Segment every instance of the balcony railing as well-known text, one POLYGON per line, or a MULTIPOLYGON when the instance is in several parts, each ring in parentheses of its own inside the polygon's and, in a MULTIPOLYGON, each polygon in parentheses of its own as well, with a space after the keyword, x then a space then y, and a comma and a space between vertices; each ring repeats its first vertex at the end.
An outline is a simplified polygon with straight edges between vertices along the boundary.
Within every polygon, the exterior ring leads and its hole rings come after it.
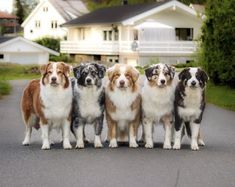
POLYGON ((62 41, 61 44, 61 51, 62 53, 83 54, 97 54, 116 55, 120 53, 129 53, 152 54, 165 54, 163 53, 170 54, 191 54, 195 52, 197 47, 196 43, 192 41, 174 41, 160 42, 156 41, 150 42, 141 42, 137 41, 136 43, 133 43, 133 41, 105 41, 101 42, 79 41, 62 41))

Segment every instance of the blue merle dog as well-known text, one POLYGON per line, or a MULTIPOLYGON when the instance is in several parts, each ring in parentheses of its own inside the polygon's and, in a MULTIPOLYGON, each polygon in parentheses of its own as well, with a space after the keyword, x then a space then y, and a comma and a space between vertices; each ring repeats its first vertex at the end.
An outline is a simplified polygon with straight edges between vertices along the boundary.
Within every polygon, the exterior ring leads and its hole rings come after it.
POLYGON ((73 90, 73 99, 72 116, 72 120, 71 129, 74 134, 76 138, 76 148, 84 148, 84 142, 85 136, 84 129, 86 124, 92 124, 95 130, 94 147, 97 148, 103 147, 101 140, 101 134, 103 126, 105 94, 103 84, 103 79, 105 75, 106 69, 103 65, 96 63, 86 63, 74 68, 73 70, 75 79, 72 80, 73 90))

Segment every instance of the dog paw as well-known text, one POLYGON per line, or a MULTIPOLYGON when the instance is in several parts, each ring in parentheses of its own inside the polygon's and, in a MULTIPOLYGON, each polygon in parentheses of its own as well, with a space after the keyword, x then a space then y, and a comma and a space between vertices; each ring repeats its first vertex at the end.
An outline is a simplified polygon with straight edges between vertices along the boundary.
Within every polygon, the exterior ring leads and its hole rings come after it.
POLYGON ((112 139, 110 142, 109 146, 110 148, 114 148, 118 147, 116 139, 112 139))
POLYGON ((205 146, 205 144, 203 140, 201 139, 198 140, 198 145, 201 146, 205 146))
POLYGON ((138 147, 138 143, 137 145, 136 141, 132 141, 134 142, 130 142, 129 145, 130 148, 137 148, 138 147))
POLYGON ((74 147, 77 149, 83 149, 84 147, 84 142, 77 142, 76 146, 74 147))
POLYGON ((173 149, 178 150, 182 147, 181 146, 180 144, 176 144, 176 142, 173 146, 173 149))
POLYGON ((164 142, 163 149, 168 149, 168 150, 172 148, 171 144, 165 143, 164 142))
POLYGON ((29 141, 25 141, 25 139, 22 143, 23 146, 29 146, 30 145, 29 141))
POLYGON ((191 149, 195 151, 199 150, 199 147, 197 143, 192 143, 191 145, 191 149))
POLYGON ((94 147, 97 148, 102 148, 103 146, 101 142, 94 142, 94 147))
POLYGON ((48 143, 44 143, 41 148, 43 150, 49 150, 50 148, 50 144, 48 143))
POLYGON ((145 147, 145 148, 152 149, 153 147, 153 142, 146 142, 145 147))
POLYGON ((72 149, 72 147, 70 143, 63 143, 63 148, 66 149, 72 149))

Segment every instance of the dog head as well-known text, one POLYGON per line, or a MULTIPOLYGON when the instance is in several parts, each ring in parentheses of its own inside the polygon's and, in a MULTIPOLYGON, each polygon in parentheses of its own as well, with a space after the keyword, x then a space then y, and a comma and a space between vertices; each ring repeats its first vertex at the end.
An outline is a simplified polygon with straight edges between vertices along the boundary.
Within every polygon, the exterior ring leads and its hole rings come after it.
POLYGON ((62 62, 49 62, 48 64, 44 65, 41 66, 42 82, 43 85, 49 85, 53 87, 64 86, 62 87, 67 88, 69 85, 69 75, 71 71, 71 67, 68 65, 62 62))
POLYGON ((138 79, 139 75, 139 73, 137 69, 130 65, 122 64, 116 64, 107 70, 110 83, 109 81, 109 85, 112 91, 115 88, 119 89, 124 90, 128 88, 131 88, 133 92, 135 90, 137 85, 136 83, 138 79))
POLYGON ((97 86, 101 86, 101 81, 104 77, 105 75, 106 69, 102 64, 94 63, 88 63, 84 64, 81 64, 80 66, 73 68, 74 76, 77 80, 77 82, 80 86, 91 87, 95 85, 97 86))
POLYGON ((174 67, 172 67, 166 64, 158 63, 160 64, 157 64, 153 65, 145 70, 145 74, 149 82, 150 86, 157 86, 161 88, 162 88, 170 84, 171 84, 172 80, 174 79, 175 71, 174 67))
POLYGON ((197 88, 199 87, 204 88, 206 84, 209 79, 208 75, 202 69, 198 68, 194 67, 196 68, 186 68, 180 72, 179 77, 179 79, 184 85, 185 86, 192 88, 197 88))

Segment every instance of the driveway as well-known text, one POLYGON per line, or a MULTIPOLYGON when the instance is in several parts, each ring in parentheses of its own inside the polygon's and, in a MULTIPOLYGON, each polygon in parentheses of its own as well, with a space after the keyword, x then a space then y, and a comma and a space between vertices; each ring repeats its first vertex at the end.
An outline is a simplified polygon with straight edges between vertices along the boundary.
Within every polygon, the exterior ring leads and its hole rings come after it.
MULTIPOLYGON (((196 152, 190 150, 189 144, 189 140, 185 137, 183 148, 179 151, 162 149, 163 135, 162 125, 155 128, 155 148, 151 150, 142 147, 135 149, 130 149, 124 145, 116 149, 109 149, 106 144, 104 149, 94 149, 91 144, 86 148, 82 150, 63 150, 62 146, 59 142, 60 137, 57 132, 53 132, 53 138, 57 143, 48 151, 40 150, 41 146, 40 131, 33 130, 31 146, 25 147, 21 145, 24 135, 24 126, 22 122, 19 106, 20 97, 27 81, 12 81, 13 89, 12 94, 3 98, 0 102, 0 186, 20 187, 27 186, 42 186, 71 187, 75 186, 84 187, 106 187, 110 186, 115 187, 139 186, 180 187, 205 187, 230 187, 235 186, 235 113, 221 109, 209 104, 207 106, 202 124, 202 130, 205 137, 206 146, 196 152)), ((92 140, 92 130, 89 126, 87 130, 88 136, 92 140)), ((106 127, 101 137, 106 137, 106 127)), ((72 145, 76 145, 72 137, 72 145)))

